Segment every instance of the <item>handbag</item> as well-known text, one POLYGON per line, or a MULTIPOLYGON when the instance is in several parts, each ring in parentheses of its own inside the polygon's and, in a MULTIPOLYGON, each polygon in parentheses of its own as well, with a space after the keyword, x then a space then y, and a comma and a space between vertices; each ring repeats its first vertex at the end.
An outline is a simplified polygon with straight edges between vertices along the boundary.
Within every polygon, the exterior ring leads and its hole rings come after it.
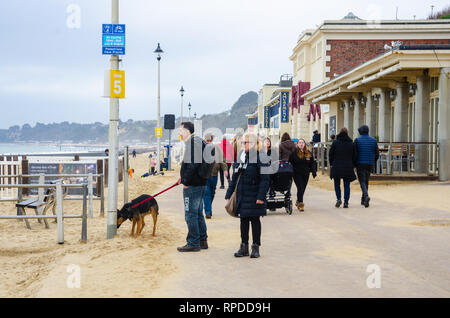
POLYGON ((238 217, 236 214, 236 209, 237 199, 236 197, 237 189, 241 175, 239 175, 236 185, 235 189, 232 194, 229 201, 226 203, 225 208, 227 212, 230 216, 238 218, 238 217))

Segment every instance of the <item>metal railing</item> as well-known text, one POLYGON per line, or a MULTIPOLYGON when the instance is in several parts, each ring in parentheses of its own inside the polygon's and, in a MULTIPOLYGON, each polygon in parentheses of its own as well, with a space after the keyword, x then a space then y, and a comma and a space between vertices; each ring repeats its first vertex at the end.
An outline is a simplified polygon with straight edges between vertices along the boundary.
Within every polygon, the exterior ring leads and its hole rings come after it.
MULTIPOLYGON (((37 211, 36 212, 37 215, 30 215, 30 216, 22 214, 18 211, 17 215, 0 215, 0 219, 16 219, 20 221, 22 220, 26 222, 28 228, 31 229, 28 222, 29 219, 36 219, 40 220, 47 219, 56 219, 57 225, 57 240, 58 244, 64 244, 64 218, 82 218, 81 242, 86 243, 87 239, 87 183, 81 184, 72 184, 64 185, 60 179, 54 184, 25 184, 5 185, 1 185, 1 187, 8 188, 15 188, 19 189, 28 188, 55 188, 56 192, 55 196, 56 206, 56 215, 44 215, 37 211), (64 215, 63 208, 63 189, 74 188, 81 188, 83 189, 83 205, 82 214, 78 215, 64 215)), ((17 191, 20 193, 23 191, 17 191)))

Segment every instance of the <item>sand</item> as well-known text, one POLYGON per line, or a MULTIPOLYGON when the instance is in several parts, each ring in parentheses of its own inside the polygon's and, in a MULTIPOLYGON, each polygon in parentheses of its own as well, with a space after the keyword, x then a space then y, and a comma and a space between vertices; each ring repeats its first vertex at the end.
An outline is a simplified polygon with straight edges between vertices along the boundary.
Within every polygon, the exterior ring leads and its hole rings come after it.
MULTIPOLYGON (((56 241, 56 224, 51 221, 49 230, 35 220, 30 221, 33 230, 28 230, 22 221, 0 220, 0 297, 177 297, 201 295, 194 291, 186 277, 194 274, 184 269, 206 266, 211 269, 200 274, 198 284, 217 284, 216 293, 207 293, 207 297, 228 296, 227 291, 221 288, 224 277, 217 277, 217 271, 223 270, 223 263, 230 262, 229 266, 234 267, 234 259, 230 256, 239 243, 239 221, 230 217, 223 211, 218 211, 208 225, 212 248, 201 256, 185 255, 176 252, 176 247, 184 244, 186 232, 181 194, 178 188, 164 194, 160 199, 160 213, 155 237, 151 236, 152 220, 147 217, 147 225, 139 239, 130 238, 131 222, 124 223, 113 240, 106 240, 106 217, 99 217, 100 201, 94 201, 94 218, 88 220, 88 244, 79 243, 81 232, 81 219, 65 220, 65 244, 59 246, 56 241), (74 268, 80 270, 81 288, 69 288, 71 280, 74 268)), ((370 193, 375 205, 382 200, 385 207, 392 205, 410 207, 411 211, 398 211, 377 223, 390 228, 395 226, 421 228, 427 220, 419 217, 422 213, 414 212, 421 208, 426 212, 433 209, 428 215, 438 219, 448 219, 450 184, 434 182, 397 184, 388 184, 384 182, 373 182, 370 186, 370 193)), ((295 213, 295 218, 287 219, 283 212, 278 216, 264 219, 265 236, 274 242, 283 241, 283 237, 292 232, 293 238, 297 237, 295 230, 289 228, 288 220, 299 222, 307 233, 325 241, 338 232, 340 222, 334 215, 316 210, 311 220, 295 213), (332 232, 325 232, 323 227, 316 228, 317 222, 333 223, 332 232), (269 221, 279 219, 274 229, 269 221), (308 228, 315 227, 314 233, 309 233, 308 228)), ((147 153, 130 159, 130 165, 136 172, 129 184, 129 200, 142 194, 154 194, 174 183, 179 175, 178 169, 163 176, 142 179, 138 177, 145 172, 148 166, 147 153)), ((346 241, 342 246, 329 245, 302 256, 310 260, 325 257, 339 260, 357 257, 365 259, 373 257, 373 251, 346 241)), ((310 186, 327 190, 314 192, 323 202, 316 204, 308 202, 308 208, 315 211, 320 204, 330 205, 327 200, 333 200, 332 183, 328 176, 319 175, 317 179, 311 179, 310 186)), ((79 214, 82 207, 82 201, 65 201, 64 206, 65 214, 79 214)), ((357 180, 352 185, 353 210, 359 211, 355 202, 361 194, 357 180)), ((1 214, 16 214, 13 202, 0 204, 1 214)), ((218 209, 224 205, 224 190, 218 189, 215 204, 218 209)), ((274 245, 272 253, 279 253, 281 258, 287 252, 274 245)), ((352 224, 344 233, 357 234, 359 230, 352 224)), ((123 203, 123 184, 119 186, 119 208, 123 203)), ((253 288, 248 288, 248 295, 243 288, 241 296, 251 297, 253 288)), ((283 288, 281 281, 270 287, 275 291, 283 288)), ((256 264, 265 264, 263 258, 256 264)), ((281 262, 277 257, 274 264, 281 262)), ((356 218, 350 222, 360 222, 356 218)))
MULTIPOLYGON (((177 270, 176 265, 172 264, 166 254, 168 248, 172 248, 184 240, 183 235, 167 221, 162 212, 159 216, 155 238, 151 234, 153 222, 150 216, 146 221, 147 225, 138 239, 130 238, 131 222, 127 221, 122 225, 114 239, 106 241, 106 217, 100 217, 100 201, 94 201, 94 218, 88 220, 88 244, 80 244, 81 232, 81 219, 68 219, 64 220, 65 244, 59 245, 56 241, 56 223, 49 221, 50 229, 46 229, 35 220, 29 221, 33 230, 28 230, 23 222, 15 220, 0 220, 0 297, 142 297, 148 295, 159 283, 166 276, 177 270), (79 266, 81 275, 81 288, 67 288, 67 280, 72 272, 67 272, 71 264, 79 266), (89 282, 89 288, 84 287, 82 282, 89 282)), ((129 199, 145 194, 154 194, 174 183, 178 176, 178 172, 169 172, 164 176, 140 178, 148 166, 147 154, 142 154, 130 159, 130 166, 135 169, 135 174, 129 182, 129 199)), ((79 214, 82 208, 82 201, 65 201, 64 206, 64 214, 79 214)), ((13 202, 0 204, 1 214, 15 214, 16 210, 13 202)), ((119 207, 123 206, 123 183, 119 185, 119 207)), ((170 191, 163 195, 170 195, 170 191)))

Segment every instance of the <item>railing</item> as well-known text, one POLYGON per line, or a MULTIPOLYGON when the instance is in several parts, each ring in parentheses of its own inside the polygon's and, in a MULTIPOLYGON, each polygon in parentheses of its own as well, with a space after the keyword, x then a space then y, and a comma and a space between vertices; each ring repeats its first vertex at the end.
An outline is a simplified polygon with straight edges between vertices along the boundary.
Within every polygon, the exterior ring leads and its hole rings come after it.
MULTIPOLYGON (((61 179, 54 184, 19 184, 9 185, 2 184, 1 187, 6 188, 14 188, 18 189, 31 188, 43 189, 48 188, 55 188, 56 192, 55 198, 56 202, 56 215, 44 215, 38 212, 37 215, 30 216, 17 214, 18 215, 0 215, 0 219, 10 219, 25 220, 28 227, 28 219, 36 219, 40 220, 45 219, 56 219, 57 225, 57 241, 60 245, 64 243, 64 218, 82 218, 81 241, 87 243, 87 184, 77 184, 63 185, 61 179), (63 189, 74 188, 81 188, 83 189, 83 207, 82 214, 78 215, 64 215, 63 208, 63 189)), ((22 193, 22 191, 18 191, 18 193, 22 193)))
MULTIPOLYGON (((8 188, 3 186, 6 185, 22 184, 24 178, 39 178, 39 184, 45 184, 47 178, 62 178, 60 179, 77 177, 82 178, 87 178, 88 196, 88 212, 89 218, 93 218, 93 200, 100 200, 100 216, 104 216, 104 184, 103 180, 104 176, 103 174, 53 174, 55 175, 48 174, 30 175, 18 174, 16 175, 0 175, 0 179, 13 178, 10 180, 15 180, 15 182, 6 184, 0 184, 0 191, 8 188), (95 177, 99 178, 99 182, 97 182, 98 191, 100 191, 100 197, 93 195, 93 178, 95 177)), ((22 191, 15 191, 15 197, 8 197, 4 198, 0 195, 0 202, 9 201, 21 201, 23 195, 22 191)), ((83 196, 66 196, 64 200, 83 200, 83 196)), ((38 189, 38 193, 39 199, 43 199, 43 193, 44 189, 38 189)))
MULTIPOLYGON (((427 171, 422 173, 436 175, 439 169, 439 144, 435 142, 379 142, 378 144, 380 152, 380 156, 376 164, 376 173, 381 174, 392 175, 395 170, 399 171, 399 173, 408 172, 417 172, 418 159, 427 161, 426 162, 427 171), (423 150, 421 156, 417 156, 420 150, 420 147, 426 147, 426 152, 423 150), (406 165, 405 169, 402 168, 406 165)), ((329 153, 332 143, 330 142, 323 142, 319 143, 311 143, 310 145, 315 159, 317 160, 318 172, 320 171, 324 174, 330 174, 329 168, 329 153)))

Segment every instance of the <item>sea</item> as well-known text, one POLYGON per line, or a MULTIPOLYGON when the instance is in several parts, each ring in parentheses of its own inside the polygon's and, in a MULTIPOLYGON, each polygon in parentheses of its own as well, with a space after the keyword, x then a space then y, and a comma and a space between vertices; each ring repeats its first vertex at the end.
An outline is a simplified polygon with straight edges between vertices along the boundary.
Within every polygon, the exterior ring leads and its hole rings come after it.
POLYGON ((26 154, 52 153, 73 152, 82 152, 101 151, 105 151, 105 146, 79 145, 68 145, 60 144, 62 145, 43 143, 0 143, 0 155, 17 154, 15 155, 26 154))

